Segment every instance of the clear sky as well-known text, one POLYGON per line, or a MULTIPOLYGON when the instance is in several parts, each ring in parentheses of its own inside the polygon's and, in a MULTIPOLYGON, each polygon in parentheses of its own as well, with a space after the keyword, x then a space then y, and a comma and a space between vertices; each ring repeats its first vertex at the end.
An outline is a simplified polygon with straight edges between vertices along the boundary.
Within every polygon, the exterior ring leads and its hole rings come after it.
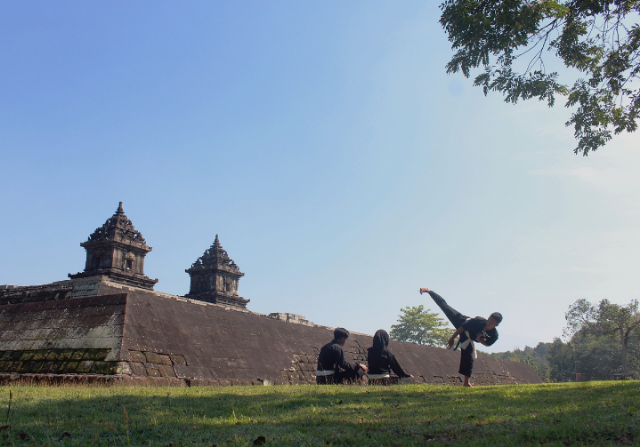
POLYGON ((575 156, 572 129, 563 126, 571 112, 560 105, 551 110, 542 103, 505 104, 499 95, 486 97, 463 76, 446 76, 444 66, 453 53, 438 22, 438 3, 409 0, 401 2, 202 1, 154 2, 0 1, 0 284, 32 285, 60 280, 84 268, 85 251, 78 244, 114 213, 119 203, 153 249, 146 259, 146 275, 160 279, 155 290, 180 295, 188 292, 190 278, 184 271, 214 242, 215 234, 245 274, 238 289, 253 311, 298 313, 317 323, 371 334, 396 322, 401 307, 433 303, 417 293, 420 286, 433 288, 463 312, 473 316, 500 310, 505 317, 494 352, 560 337, 568 305, 583 297, 595 303, 604 297, 622 305, 640 297, 636 281, 640 264, 640 134, 622 135, 588 157, 575 156))

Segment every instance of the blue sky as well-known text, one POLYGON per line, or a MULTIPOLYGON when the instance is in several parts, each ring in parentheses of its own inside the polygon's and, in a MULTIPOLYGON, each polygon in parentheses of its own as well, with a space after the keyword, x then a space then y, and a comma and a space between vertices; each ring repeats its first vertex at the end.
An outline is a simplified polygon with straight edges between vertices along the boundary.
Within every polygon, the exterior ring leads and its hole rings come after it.
POLYGON ((39 284, 59 280, 83 269, 85 254, 79 243, 113 214, 119 202, 153 248, 146 261, 146 274, 160 280, 155 290, 176 294, 187 294, 190 280, 184 271, 212 244, 216 234, 244 273, 239 291, 254 312, 296 312, 317 323, 371 334, 394 323, 401 307, 432 303, 416 292, 421 285, 434 289, 468 315, 483 315, 500 310, 505 316, 496 352, 550 340, 562 333, 565 311, 576 299, 608 299, 621 305, 639 297, 634 279, 640 259, 640 217, 639 134, 622 135, 589 157, 574 156, 572 130, 563 126, 571 111, 534 102, 511 105, 494 95, 486 97, 462 76, 446 75, 444 67, 452 53, 439 21, 438 2, 406 1, 398 3, 375 1, 328 2, 260 1, 226 2, 0 2, 0 208, 0 284, 39 284))

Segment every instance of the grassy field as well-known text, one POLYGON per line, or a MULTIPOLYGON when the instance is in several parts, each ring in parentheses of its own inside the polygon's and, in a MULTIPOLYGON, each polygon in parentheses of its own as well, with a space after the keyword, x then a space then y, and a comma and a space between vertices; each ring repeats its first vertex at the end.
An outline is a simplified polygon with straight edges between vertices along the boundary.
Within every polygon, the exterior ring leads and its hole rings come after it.
POLYGON ((410 385, 387 387, 361 386, 329 387, 307 386, 187 388, 115 387, 72 386, 66 387, 17 386, 0 387, 0 445, 103 446, 251 446, 255 445, 330 446, 334 445, 369 446, 458 445, 462 446, 583 445, 640 445, 640 381, 478 387, 471 389, 442 386, 410 385))

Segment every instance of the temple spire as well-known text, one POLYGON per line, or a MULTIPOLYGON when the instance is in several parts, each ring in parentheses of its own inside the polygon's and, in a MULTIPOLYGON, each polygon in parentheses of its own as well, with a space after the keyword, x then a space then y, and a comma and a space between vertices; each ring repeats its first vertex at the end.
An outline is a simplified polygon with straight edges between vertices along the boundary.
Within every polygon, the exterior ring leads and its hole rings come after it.
POLYGON ((70 278, 74 279, 95 276, 107 276, 113 281, 141 288, 152 289, 158 280, 154 280, 144 275, 144 259, 147 253, 153 249, 147 245, 141 233, 135 229, 131 221, 124 213, 121 201, 118 208, 111 218, 93 232, 86 241, 80 244, 87 252, 86 264, 84 271, 76 274, 69 274, 70 278))
POLYGON ((191 268, 185 270, 191 277, 190 291, 187 297, 214 303, 228 305, 236 307, 245 308, 249 300, 238 296, 238 281, 244 274, 229 256, 226 250, 221 246, 217 233, 215 239, 208 250, 192 264, 191 268))

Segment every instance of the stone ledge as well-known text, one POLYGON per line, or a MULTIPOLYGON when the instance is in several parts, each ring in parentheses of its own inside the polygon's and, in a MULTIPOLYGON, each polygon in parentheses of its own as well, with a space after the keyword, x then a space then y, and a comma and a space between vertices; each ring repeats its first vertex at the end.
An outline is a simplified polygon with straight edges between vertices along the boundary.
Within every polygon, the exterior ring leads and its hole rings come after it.
POLYGON ((124 375, 75 374, 28 374, 6 373, 0 373, 0 386, 18 384, 59 385, 137 385, 160 386, 173 386, 182 387, 191 385, 185 380, 166 377, 153 378, 149 377, 139 377, 124 375))
MULTIPOLYGON (((269 383, 264 383, 260 381, 253 381, 233 379, 208 380, 204 379, 181 379, 170 377, 146 377, 123 375, 75 374, 34 374, 0 373, 0 386, 12 385, 16 384, 62 386, 69 385, 120 385, 172 387, 215 386, 230 386, 251 385, 262 386, 269 383)), ((276 384, 282 384, 285 382, 276 382, 276 384)))

